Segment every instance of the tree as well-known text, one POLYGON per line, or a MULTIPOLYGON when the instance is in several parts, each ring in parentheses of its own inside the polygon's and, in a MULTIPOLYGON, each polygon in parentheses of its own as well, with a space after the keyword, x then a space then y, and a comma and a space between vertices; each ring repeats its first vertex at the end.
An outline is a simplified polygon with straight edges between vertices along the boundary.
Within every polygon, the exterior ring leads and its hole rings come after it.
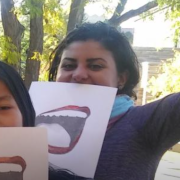
POLYGON ((165 7, 163 6, 167 7, 165 14, 167 20, 168 19, 169 19, 174 22, 173 27, 172 27, 174 30, 174 37, 173 37, 175 44, 175 46, 176 48, 179 42, 180 32, 180 24, 179 20, 180 16, 180 1, 178 0, 157 0, 160 7, 165 7))
POLYGON ((44 35, 43 52, 42 56, 40 73, 39 80, 48 80, 48 70, 50 63, 49 58, 52 52, 58 44, 60 39, 62 39, 66 33, 68 16, 67 11, 61 6, 59 4, 58 0, 53 0, 49 1, 45 1, 44 8, 44 15, 43 13, 44 21, 44 26, 43 24, 44 31, 44 35))
MULTIPOLYGON (((123 14, 123 12, 128 1, 129 0, 119 0, 117 5, 111 18, 106 20, 106 22, 113 26, 117 28, 119 25, 125 21, 126 21, 131 18, 137 16, 150 10, 158 6, 158 3, 155 1, 151 1, 142 6, 137 9, 133 10, 131 10, 123 14)), ((77 24, 81 24, 83 15, 84 11, 81 10, 85 8, 83 7, 86 5, 88 5, 88 3, 95 3, 96 1, 89 0, 85 1, 81 0, 72 0, 71 8, 69 17, 68 26, 67 30, 68 32, 74 28, 76 24, 77 24), (78 23, 78 17, 81 17, 80 22, 78 23)), ((103 0, 102 0, 102 4, 103 2, 103 0)), ((111 4, 111 1, 109 0, 110 2, 111 4)))
POLYGON ((68 23, 67 28, 67 33, 74 29, 75 26, 81 24, 84 16, 84 7, 86 3, 86 1, 82 0, 73 0, 71 4, 70 10, 68 23))
POLYGON ((161 67, 160 67, 158 76, 156 77, 153 76, 149 81, 148 86, 148 92, 149 92, 153 95, 154 99, 160 98, 165 96, 171 93, 179 92, 180 90, 180 52, 176 52, 174 58, 170 59, 167 60, 163 62, 161 67))
MULTIPOLYGON (((22 69, 22 74, 27 86, 29 86, 31 82, 39 79, 44 80, 47 78, 47 73, 50 62, 49 60, 49 56, 58 43, 64 36, 68 32, 72 30, 75 26, 80 24, 85 21, 84 14, 84 8, 90 3, 95 3, 98 1, 92 0, 71 0, 71 3, 69 7, 70 10, 67 14, 67 12, 62 5, 63 0, 20 0, 19 7, 15 6, 14 5, 15 0, 0 0, 2 11, 1 11, 3 27, 5 36, 0 36, 0 57, 9 62, 8 60, 14 60, 10 63, 14 63, 20 69, 22 69), (16 58, 12 58, 12 56, 17 56, 16 58), (21 63, 16 63, 20 61, 21 59, 21 63)), ((104 21, 116 27, 117 27, 123 22, 135 16, 144 14, 150 11, 152 12, 159 7, 161 9, 167 6, 173 8, 171 9, 167 8, 167 18, 173 18, 175 19, 180 16, 177 12, 179 12, 177 0, 153 0, 138 8, 124 13, 124 10, 128 0, 118 0, 117 5, 112 14, 111 18, 104 21)), ((102 0, 98 2, 107 2, 112 3, 113 0, 102 0)), ((177 37, 180 28, 176 28, 176 33, 177 37)))
POLYGON ((28 88, 29 88, 32 81, 38 81, 40 68, 40 62, 43 49, 43 8, 44 0, 30 0, 29 3, 31 3, 29 7, 31 7, 30 12, 30 42, 28 51, 27 56, 26 66, 25 77, 25 83, 27 87, 28 88))
POLYGON ((153 1, 149 2, 141 7, 137 8, 139 9, 131 10, 129 11, 123 14, 122 14, 124 10, 126 3, 127 5, 127 0, 119 0, 118 4, 114 12, 112 17, 108 20, 108 23, 113 26, 118 27, 122 22, 126 21, 131 18, 137 16, 154 8, 158 6, 158 3, 155 1, 153 1))
POLYGON ((14 2, 11 0, 1 0, 1 14, 3 27, 4 31, 4 35, 5 35, 3 43, 6 48, 5 50, 4 48, 4 59, 15 67, 17 71, 20 71, 20 62, 21 56, 20 58, 21 50, 21 41, 24 30, 24 26, 20 23, 14 11, 14 2))
POLYGON ((49 63, 49 57, 51 52, 55 48, 59 41, 65 35, 67 24, 66 22, 67 18, 66 12, 62 10, 59 0, 23 0, 18 2, 18 6, 13 3, 18 1, 8 0, 0 0, 1 4, 2 12, 2 23, 6 26, 3 26, 4 29, 4 37, 2 33, 0 35, 0 58, 9 63, 9 64, 13 64, 17 67, 22 71, 21 75, 25 80, 25 82, 28 88, 31 82, 38 80, 39 72, 41 73, 40 79, 47 79, 47 70, 49 63), (22 38, 17 42, 18 46, 17 47, 14 45, 12 40, 19 38, 20 37, 22 38), (22 32, 18 29, 19 25, 24 29, 22 36, 18 35, 22 32), (17 63, 16 56, 19 58, 21 57, 21 64, 17 63), (10 30, 10 36, 5 36, 10 30), (9 8, 4 7, 8 5, 9 8), (44 50, 42 49, 44 45, 44 50))

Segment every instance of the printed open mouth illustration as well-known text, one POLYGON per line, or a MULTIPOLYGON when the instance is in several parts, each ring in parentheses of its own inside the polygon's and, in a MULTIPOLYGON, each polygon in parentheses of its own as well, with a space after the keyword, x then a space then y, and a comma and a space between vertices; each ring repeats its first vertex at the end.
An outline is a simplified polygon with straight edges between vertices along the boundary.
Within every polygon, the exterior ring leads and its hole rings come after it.
POLYGON ((69 152, 75 147, 79 140, 83 131, 87 118, 90 116, 90 109, 87 107, 82 107, 70 105, 68 106, 67 106, 48 111, 41 114, 36 117, 36 126, 42 127, 46 127, 48 131, 48 143, 49 143, 48 147, 49 153, 54 154, 64 154, 69 152))
POLYGON ((0 157, 0 179, 5 180, 23 180, 23 174, 26 168, 26 163, 24 159, 22 157, 18 156, 13 156, 15 157, 0 157))

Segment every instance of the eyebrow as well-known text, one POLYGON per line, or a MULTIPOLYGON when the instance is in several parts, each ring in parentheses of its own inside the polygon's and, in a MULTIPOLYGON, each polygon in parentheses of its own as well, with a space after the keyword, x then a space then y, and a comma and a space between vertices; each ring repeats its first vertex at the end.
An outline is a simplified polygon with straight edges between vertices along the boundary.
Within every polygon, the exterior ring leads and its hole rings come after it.
POLYGON ((62 61, 66 60, 74 62, 78 61, 74 58, 65 57, 65 59, 64 57, 62 61))
MULTIPOLYGON (((88 58, 87 60, 88 62, 92 62, 100 60, 106 62, 103 58, 88 58)), ((62 60, 68 60, 72 62, 76 62, 77 60, 78 59, 67 57, 66 57, 62 60)))
POLYGON ((12 98, 12 97, 8 95, 3 95, 5 96, 0 96, 0 101, 5 100, 11 100, 12 98))
POLYGON ((100 60, 106 62, 103 58, 91 58, 87 59, 88 62, 92 62, 100 60))

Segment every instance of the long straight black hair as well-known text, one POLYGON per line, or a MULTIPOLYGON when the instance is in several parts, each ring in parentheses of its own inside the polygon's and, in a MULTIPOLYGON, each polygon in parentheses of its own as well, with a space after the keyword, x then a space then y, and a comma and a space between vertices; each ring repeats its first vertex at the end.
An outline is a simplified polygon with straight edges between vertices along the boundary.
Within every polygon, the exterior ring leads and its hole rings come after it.
POLYGON ((2 81, 7 87, 10 91, 15 100, 22 115, 23 119, 23 126, 26 127, 33 127, 35 123, 35 111, 32 104, 29 94, 24 84, 22 79, 19 74, 15 71, 15 69, 5 63, 1 61, 0 62, 0 81, 2 81))

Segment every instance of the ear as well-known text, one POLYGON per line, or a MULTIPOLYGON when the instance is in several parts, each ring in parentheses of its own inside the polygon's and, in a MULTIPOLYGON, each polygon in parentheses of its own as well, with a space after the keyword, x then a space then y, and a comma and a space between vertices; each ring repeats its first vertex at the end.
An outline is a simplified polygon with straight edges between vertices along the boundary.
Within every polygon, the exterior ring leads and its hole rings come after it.
POLYGON ((119 74, 119 77, 118 86, 122 88, 121 89, 123 88, 128 80, 129 76, 129 71, 126 70, 122 72, 119 74))

